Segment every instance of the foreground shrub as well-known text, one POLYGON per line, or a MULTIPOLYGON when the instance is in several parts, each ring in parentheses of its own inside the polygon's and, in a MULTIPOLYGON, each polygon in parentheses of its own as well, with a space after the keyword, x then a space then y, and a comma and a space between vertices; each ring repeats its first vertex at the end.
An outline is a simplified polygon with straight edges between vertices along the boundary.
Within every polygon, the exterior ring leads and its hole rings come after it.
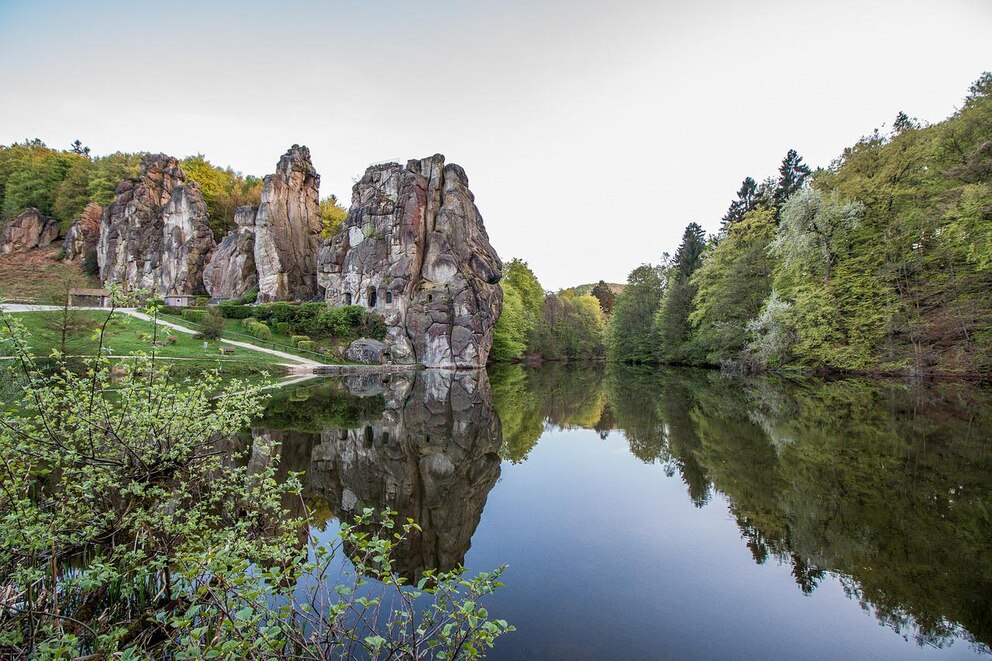
POLYGON ((315 346, 315 342, 311 340, 303 340, 296 343, 297 349, 308 351, 314 351, 315 346))
POLYGON ((469 578, 460 572, 426 573, 416 586, 407 585, 392 565, 391 551, 420 529, 414 522, 394 523, 391 511, 378 516, 370 509, 341 527, 340 540, 326 544, 311 533, 298 477, 276 480, 277 460, 247 467, 251 446, 238 453, 239 436, 263 410, 263 385, 234 381, 223 390, 216 372, 179 382, 146 356, 112 366, 102 350, 80 375, 63 368, 45 374, 35 369, 20 326, 0 312, 0 341, 14 352, 23 373, 18 382, 25 396, 15 411, 5 412, 0 427, 0 464, 4 471, 0 510, 0 658, 226 658, 230 659, 329 658, 474 658, 512 627, 502 620, 491 620, 479 600, 498 588, 501 570, 469 578), (296 517, 284 503, 295 503, 296 517))

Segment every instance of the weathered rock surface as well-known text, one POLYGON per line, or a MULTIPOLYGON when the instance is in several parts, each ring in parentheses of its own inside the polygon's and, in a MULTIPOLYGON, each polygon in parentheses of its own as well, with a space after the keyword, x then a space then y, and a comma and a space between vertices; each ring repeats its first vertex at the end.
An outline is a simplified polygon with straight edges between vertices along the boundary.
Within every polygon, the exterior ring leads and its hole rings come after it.
POLYGON ((103 213, 97 250, 101 279, 105 284, 118 283, 128 289, 142 288, 160 294, 204 294, 203 271, 216 245, 208 223, 208 212, 198 185, 193 181, 188 182, 176 159, 160 154, 146 156, 142 161, 138 177, 121 182, 115 192, 117 197, 103 213))
POLYGON ((89 203, 70 227, 67 233, 63 244, 63 248, 66 260, 73 261, 81 260, 91 250, 95 250, 99 239, 101 215, 103 210, 101 206, 95 203, 89 203))
POLYGON ((257 286, 258 280, 254 255, 255 239, 255 223, 257 206, 243 206, 236 209, 234 219, 237 227, 221 241, 204 270, 203 278, 206 289, 211 297, 224 299, 239 298, 257 286))
POLYGON ((54 219, 45 217, 37 208, 28 208, 16 217, 5 224, 0 232, 0 254, 7 254, 26 251, 38 247, 47 247, 58 237, 59 229, 58 222, 54 219))
POLYGON ((322 228, 319 207, 319 177, 312 164, 308 147, 295 145, 279 160, 275 174, 266 176, 255 221, 254 259, 258 274, 259 301, 288 300, 310 300, 317 297, 316 256, 322 228))
POLYGON ((370 364, 378 364, 383 362, 384 356, 387 350, 387 346, 382 342, 376 340, 364 338, 360 338, 350 343, 344 352, 344 357, 349 360, 354 362, 370 364))
POLYGON ((317 259, 319 283, 331 305, 361 304, 383 315, 387 325, 386 343, 392 360, 400 364, 421 363, 429 367, 477 367, 485 365, 492 343, 493 328, 502 308, 502 292, 497 284, 503 267, 489 240, 462 167, 445 163, 442 154, 420 160, 410 160, 405 167, 395 163, 370 167, 354 188, 349 216, 331 239, 321 244, 317 259))

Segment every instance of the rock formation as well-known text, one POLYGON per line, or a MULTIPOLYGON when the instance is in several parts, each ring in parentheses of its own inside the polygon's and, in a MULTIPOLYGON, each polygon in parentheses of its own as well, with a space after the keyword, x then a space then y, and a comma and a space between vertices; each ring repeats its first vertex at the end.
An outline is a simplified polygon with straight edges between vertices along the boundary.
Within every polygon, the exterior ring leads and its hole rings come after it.
POLYGON ((115 191, 117 197, 103 213, 97 250, 101 279, 105 284, 118 283, 128 289, 140 288, 162 294, 194 294, 204 292, 203 270, 216 245, 208 221, 207 207, 197 184, 187 179, 175 158, 159 154, 143 157, 138 177, 121 182, 115 191))
POLYGON ((221 241, 204 271, 203 278, 206 289, 211 297, 225 299, 238 298, 257 286, 258 282, 254 253, 255 241, 255 225, 257 206, 241 206, 235 212, 234 217, 236 228, 221 241))
POLYGON ((387 326, 388 359, 398 363, 421 363, 429 367, 479 367, 485 365, 492 343, 493 327, 502 309, 502 292, 498 285, 502 265, 489 240, 462 167, 445 163, 442 154, 420 160, 410 160, 405 167, 395 163, 370 167, 353 189, 352 205, 346 220, 332 238, 321 245, 317 260, 318 280, 328 302, 334 305, 363 304, 384 316, 387 326))
POLYGON ((255 221, 254 257, 258 275, 259 301, 288 300, 311 300, 317 296, 316 255, 322 227, 319 208, 319 177, 312 164, 308 148, 295 145, 279 160, 275 174, 266 176, 255 221))
POLYGON ((99 239, 102 208, 98 204, 90 202, 84 209, 68 230, 63 245, 65 259, 72 261, 81 260, 91 250, 95 250, 99 239))
POLYGON ((58 237, 59 229, 58 222, 54 219, 45 217, 37 208, 28 208, 16 217, 5 224, 0 232, 0 254, 7 254, 26 251, 38 247, 47 247, 58 237))
MULTIPOLYGON (((365 375, 344 378, 349 395, 337 394, 331 397, 384 398, 385 409, 374 417, 362 420, 355 427, 326 429, 315 434, 291 431, 273 431, 255 428, 250 463, 256 470, 266 464, 277 447, 280 454, 279 470, 304 471, 304 497, 328 503, 330 514, 344 521, 361 513, 364 508, 395 510, 397 522, 412 518, 423 528, 394 549, 393 556, 397 572, 415 582, 426 569, 451 570, 463 562, 491 490, 500 476, 501 423, 493 407, 492 394, 485 371, 461 372, 428 370, 421 372, 389 375, 365 375), (308 465, 301 452, 308 453, 308 465)), ((335 410, 360 408, 339 402, 335 410)))

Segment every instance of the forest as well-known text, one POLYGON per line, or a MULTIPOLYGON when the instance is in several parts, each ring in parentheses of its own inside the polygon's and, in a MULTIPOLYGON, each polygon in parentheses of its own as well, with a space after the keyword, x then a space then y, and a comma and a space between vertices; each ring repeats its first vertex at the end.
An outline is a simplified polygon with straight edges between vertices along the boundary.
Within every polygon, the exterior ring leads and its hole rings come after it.
POLYGON ((698 222, 689 223, 674 254, 634 269, 616 300, 602 303, 604 339, 600 345, 585 338, 597 328, 594 312, 578 305, 586 299, 565 293, 539 299, 536 282, 525 265, 513 261, 505 288, 507 305, 497 330, 499 358, 539 355, 549 358, 572 358, 601 346, 617 362, 717 366, 746 370, 804 369, 821 371, 915 374, 987 374, 992 368, 992 147, 992 73, 986 72, 971 86, 960 110, 943 122, 927 126, 900 111, 888 132, 876 130, 845 150, 829 166, 813 170, 794 149, 787 152, 775 177, 761 182, 746 176, 721 222, 719 231, 709 237, 698 222))
MULTIPOLYGON (((494 331, 493 362, 609 359, 617 362, 714 366, 745 370, 797 369, 846 372, 917 374, 985 374, 992 370, 992 175, 992 73, 986 72, 971 86, 959 110, 943 122, 927 125, 899 111, 891 127, 868 134, 826 166, 812 169, 795 150, 788 150, 775 177, 759 182, 746 175, 716 232, 708 235, 699 222, 689 223, 674 254, 663 253, 659 264, 641 264, 630 273, 626 285, 596 284, 547 293, 528 264, 516 258, 505 263, 502 282, 505 307, 494 331)), ((80 140, 60 151, 36 139, 0 147, 0 219, 8 220, 30 206, 60 221, 63 233, 89 202, 108 205, 120 180, 136 174, 141 153, 116 153, 95 158, 80 140)), ((189 178, 201 187, 217 240, 232 227, 235 208, 258 203, 263 179, 214 165, 200 154, 179 161, 189 178)), ((332 194, 320 202, 326 236, 346 218, 346 211, 332 194)))
MULTIPOLYGON (((34 206, 44 215, 58 219, 62 237, 89 202, 105 207, 115 199, 115 190, 120 182, 137 175, 143 153, 118 152, 103 156, 92 156, 90 148, 77 139, 66 149, 56 149, 36 138, 0 147, 0 224, 15 217, 24 210, 34 206)), ((189 179, 197 183, 207 206, 212 230, 217 241, 221 240, 234 225, 234 211, 241 205, 258 205, 263 185, 263 178, 214 165, 201 154, 181 158, 179 164, 189 179)), ((336 195, 327 195, 320 205, 325 234, 329 234, 346 217, 346 210, 339 204, 336 195)))

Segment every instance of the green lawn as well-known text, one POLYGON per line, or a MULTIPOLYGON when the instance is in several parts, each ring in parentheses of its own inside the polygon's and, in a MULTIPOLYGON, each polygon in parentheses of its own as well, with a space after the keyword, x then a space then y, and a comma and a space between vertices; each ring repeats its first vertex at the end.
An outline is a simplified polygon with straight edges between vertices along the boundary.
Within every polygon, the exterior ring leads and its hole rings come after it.
MULTIPOLYGON (((274 376, 286 370, 279 364, 287 361, 278 357, 238 347, 222 345, 217 341, 206 341, 158 326, 158 342, 166 342, 169 336, 175 337, 174 343, 153 347, 153 323, 116 312, 107 324, 104 343, 113 356, 128 356, 141 352, 150 355, 154 349, 155 355, 174 365, 175 370, 185 373, 197 372, 207 369, 219 368, 224 373, 235 372, 239 375, 253 374, 266 370, 274 376), (234 351, 231 355, 221 356, 219 350, 221 346, 234 351)), ((62 312, 17 312, 10 315, 20 321, 28 332, 29 347, 36 356, 47 356, 61 345, 60 321, 62 312)), ((109 312, 93 311, 74 311, 73 316, 73 328, 66 341, 65 354, 74 357, 95 355, 98 347, 99 329, 107 318, 109 312)))
MULTIPOLYGON (((336 342, 328 339, 320 339, 317 343, 318 348, 315 352, 300 350, 294 345, 289 335, 283 335, 272 330, 272 340, 262 340, 246 334, 241 320, 231 319, 225 319, 223 337, 231 340, 251 343, 266 348, 273 349, 328 364, 351 364, 346 361, 327 354, 327 350, 336 342)), ((160 319, 188 327, 197 330, 198 325, 177 315, 159 314, 160 319)))

